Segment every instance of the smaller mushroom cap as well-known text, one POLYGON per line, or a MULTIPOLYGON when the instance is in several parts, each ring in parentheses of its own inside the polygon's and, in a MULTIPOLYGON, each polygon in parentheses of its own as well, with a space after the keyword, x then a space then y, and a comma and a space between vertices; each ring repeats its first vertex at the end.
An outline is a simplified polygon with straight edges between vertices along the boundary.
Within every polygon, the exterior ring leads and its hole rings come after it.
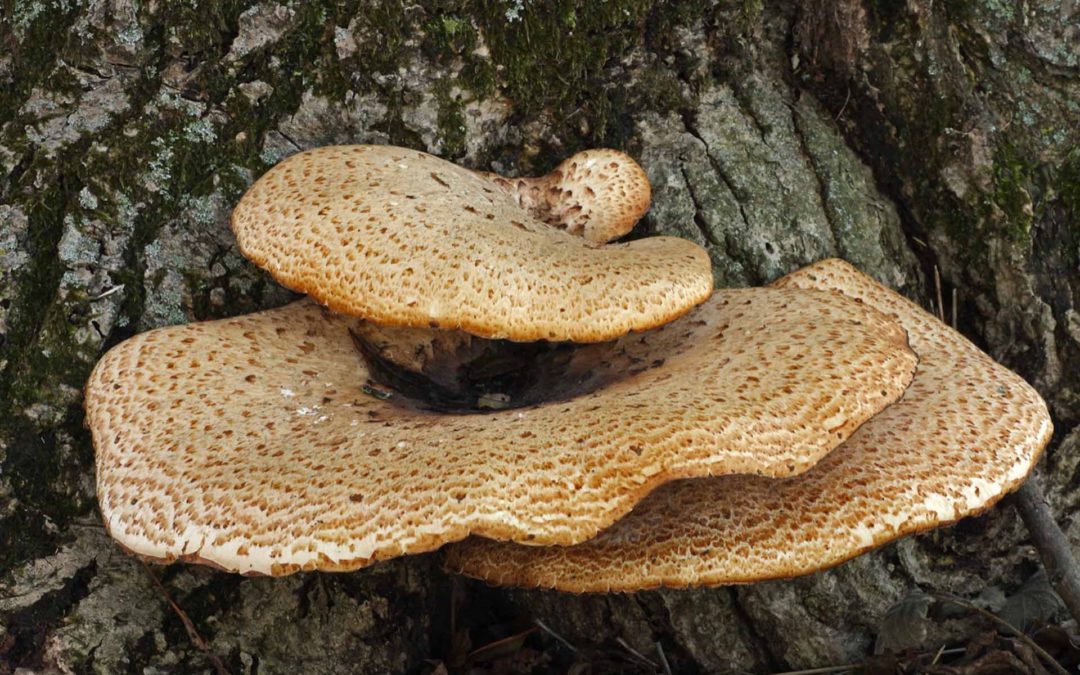
POLYGON ((548 175, 537 178, 508 178, 493 174, 483 174, 512 193, 521 207, 526 209, 534 218, 596 243, 609 242, 628 234, 649 208, 651 199, 651 186, 643 169, 627 154, 611 149, 594 149, 577 153, 563 162, 548 175))
POLYGON ((945 524, 988 508, 1024 481, 1053 432, 1046 404, 1026 382, 988 357, 965 338, 912 303, 839 260, 826 260, 777 281, 781 288, 835 290, 893 317, 905 328, 920 360, 916 376, 903 398, 864 424, 854 435, 805 474, 781 480, 741 475, 673 482, 652 493, 627 516, 591 540, 573 547, 524 547, 474 537, 448 549, 447 568, 497 584, 548 587, 577 592, 631 591, 660 586, 692 586, 743 583, 802 575, 837 564, 901 536, 945 524))
POLYGON ((483 337, 527 341, 600 342, 667 323, 708 298, 714 282, 708 253, 692 242, 674 237, 653 237, 605 246, 595 242, 627 232, 648 206, 650 191, 644 173, 628 156, 612 151, 591 151, 573 156, 545 178, 513 180, 471 171, 425 153, 391 146, 330 146, 299 153, 279 163, 254 183, 233 211, 232 225, 242 252, 286 286, 307 294, 335 311, 391 326, 458 329, 483 337))
POLYGON ((198 561, 241 572, 284 574, 304 569, 347 570, 399 555, 428 551, 471 534, 538 544, 572 544, 588 539, 626 513, 649 491, 671 479, 742 471, 782 477, 806 470, 903 391, 916 366, 902 329, 881 314, 834 294, 785 289, 723 290, 687 316, 652 332, 622 338, 592 371, 605 385, 568 399, 483 414, 436 414, 367 385, 368 372, 349 331, 357 319, 333 314, 309 300, 248 316, 160 329, 140 334, 110 350, 95 367, 86 388, 87 421, 95 445, 98 497, 107 529, 125 548, 151 559, 198 561))

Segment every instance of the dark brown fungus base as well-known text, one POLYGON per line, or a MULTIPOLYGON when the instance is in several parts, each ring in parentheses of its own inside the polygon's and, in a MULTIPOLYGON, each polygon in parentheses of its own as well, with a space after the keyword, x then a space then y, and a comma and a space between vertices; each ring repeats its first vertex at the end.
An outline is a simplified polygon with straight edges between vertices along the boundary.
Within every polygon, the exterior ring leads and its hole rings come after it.
POLYGON ((625 346, 619 341, 587 344, 488 340, 457 331, 378 327, 368 322, 358 322, 350 331, 357 349, 365 360, 373 393, 402 404, 437 412, 481 413, 566 400, 595 390, 617 380, 663 364, 661 356, 643 364, 627 354, 625 346))

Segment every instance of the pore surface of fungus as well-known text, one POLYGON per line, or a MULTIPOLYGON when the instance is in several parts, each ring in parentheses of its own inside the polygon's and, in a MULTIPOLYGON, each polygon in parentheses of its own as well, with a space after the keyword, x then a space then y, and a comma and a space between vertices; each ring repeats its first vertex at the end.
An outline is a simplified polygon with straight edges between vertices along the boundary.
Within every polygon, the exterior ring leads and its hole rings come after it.
POLYGON ((573 544, 591 537, 623 515, 651 489, 674 478, 740 472, 782 477, 804 471, 905 390, 916 365, 902 330, 884 315, 835 294, 791 289, 723 290, 688 315, 655 331, 622 337, 590 372, 606 384, 568 399, 484 414, 436 414, 368 385, 366 368, 349 331, 356 318, 334 314, 309 300, 249 316, 161 329, 141 334, 115 347, 95 367, 86 390, 87 419, 95 442, 98 496, 107 529, 129 551, 161 561, 193 560, 243 572, 283 574, 303 569, 347 570, 401 554, 424 552, 473 533, 534 544, 573 544))
POLYGON ((835 290, 891 316, 903 326, 920 361, 915 378, 901 399, 864 424, 851 438, 803 475, 783 479, 731 476, 672 482, 649 495, 626 517, 588 542, 572 547, 525 547, 473 538, 450 548, 447 568, 499 584, 549 587, 578 592, 629 591, 652 587, 744 583, 809 573, 841 562, 900 536, 951 522, 985 509, 1021 484, 1037 460, 1053 429, 1044 402, 1026 382, 994 361, 950 327, 840 260, 827 260, 792 274, 774 284, 782 288, 835 290))
POLYGON ((330 146, 300 153, 281 162, 256 181, 233 211, 233 228, 242 252, 286 286, 308 294, 335 311, 365 318, 382 325, 458 329, 486 338, 588 342, 604 341, 666 323, 707 299, 713 287, 708 253, 691 241, 670 237, 654 237, 623 243, 599 243, 627 232, 649 206, 650 190, 643 172, 627 155, 609 150, 588 151, 571 157, 548 176, 536 179, 509 179, 465 169, 423 152, 390 146, 330 146))

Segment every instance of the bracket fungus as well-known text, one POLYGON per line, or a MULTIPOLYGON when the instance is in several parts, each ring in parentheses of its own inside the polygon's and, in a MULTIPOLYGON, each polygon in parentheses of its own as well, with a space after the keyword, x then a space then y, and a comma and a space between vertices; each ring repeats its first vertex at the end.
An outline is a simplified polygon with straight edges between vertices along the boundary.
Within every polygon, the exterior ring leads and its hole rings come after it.
POLYGON ((574 544, 590 537, 619 518, 654 487, 673 478, 739 472, 785 477, 805 470, 905 389, 915 364, 902 333, 881 315, 829 294, 776 289, 724 291, 686 317, 647 334, 624 337, 600 372, 635 363, 637 370, 574 398, 482 414, 447 414, 418 409, 388 391, 389 398, 370 395, 366 367, 348 332, 349 318, 330 313, 309 300, 249 316, 161 329, 140 334, 111 350, 96 367, 87 387, 87 418, 95 440, 99 501, 109 531, 124 547, 149 558, 199 560, 237 571, 279 574, 302 569, 352 569, 395 555, 430 550, 473 533, 535 544, 574 544))
MULTIPOLYGON (((592 150, 608 169, 570 158, 557 179, 511 184, 406 149, 336 147, 301 153, 270 172, 243 199, 233 222, 244 251, 285 283, 312 296, 281 308, 229 319, 159 329, 135 336, 110 350, 95 367, 86 387, 87 422, 95 444, 98 497, 107 529, 124 548, 147 559, 199 561, 233 571, 275 575, 310 569, 347 570, 399 555, 428 551, 472 534, 535 545, 572 545, 587 540, 622 517, 653 488, 676 478, 737 473, 782 477, 804 472, 904 392, 917 365, 903 330, 883 314, 835 294, 791 288, 731 289, 713 293, 698 268, 709 259, 694 244, 666 237, 602 246, 561 231, 561 225, 606 239, 634 224, 613 225, 606 199, 618 199, 637 176, 624 155, 592 150), (469 339, 427 326, 464 327, 486 337, 616 339, 552 361, 556 376, 573 381, 549 398, 514 409, 459 412, 434 411, 426 401, 380 386, 358 334, 376 343, 368 323, 383 324, 386 340, 413 340, 398 359, 407 365, 416 348, 471 353, 469 339), (559 190, 593 199, 577 210, 559 190), (420 326, 423 332, 393 338, 396 327, 420 326), (530 212, 559 220, 552 226, 530 212)), ((637 202, 620 218, 638 218, 643 207, 637 202)))
POLYGON ((836 291, 895 318, 905 329, 920 360, 916 375, 904 396, 862 426, 852 437, 804 474, 779 480, 744 475, 673 482, 654 491, 624 518, 586 543, 571 547, 525 547, 473 538, 449 548, 447 568, 497 584, 549 587, 578 592, 629 591, 660 586, 689 586, 743 583, 801 575, 830 567, 899 537, 949 523, 988 508, 1024 481, 1053 433, 1046 405, 1029 385, 930 314, 841 261, 828 259, 776 281, 777 288, 836 291))
POLYGON ((233 228, 242 252, 287 287, 306 293, 334 311, 363 317, 379 325, 456 329, 489 339, 600 342, 667 323, 710 297, 713 280, 708 254, 693 242, 673 237, 652 237, 624 243, 603 244, 628 232, 649 206, 651 188, 641 168, 628 156, 612 150, 586 151, 570 158, 549 175, 538 179, 510 179, 469 170, 422 152, 389 146, 328 146, 293 155, 264 174, 242 198, 233 213, 233 228))

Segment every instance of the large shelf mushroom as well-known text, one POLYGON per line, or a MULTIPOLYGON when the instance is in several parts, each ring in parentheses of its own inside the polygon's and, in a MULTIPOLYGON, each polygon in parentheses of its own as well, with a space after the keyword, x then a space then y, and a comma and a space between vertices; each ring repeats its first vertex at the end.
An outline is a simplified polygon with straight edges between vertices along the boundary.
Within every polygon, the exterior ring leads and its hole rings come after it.
POLYGON ((233 212, 233 226, 241 251, 286 286, 305 293, 336 312, 363 317, 382 326, 455 329, 492 339, 600 342, 667 323, 710 297, 712 276, 708 254, 693 242, 673 237, 653 237, 620 244, 603 244, 628 232, 649 206, 650 187, 643 171, 629 156, 608 149, 578 153, 543 178, 513 180, 465 169, 425 153, 391 146, 329 146, 293 155, 264 174, 243 197, 233 212))
MULTIPOLYGON (((580 543, 613 523, 656 486, 673 479, 738 472, 777 477, 803 473, 904 391, 917 363, 902 329, 881 313, 835 294, 790 288, 722 290, 708 297, 708 258, 693 244, 671 238, 602 245, 565 233, 560 224, 603 239, 634 224, 614 226, 604 199, 622 197, 636 166, 625 155, 595 150, 543 179, 511 180, 466 171, 430 156, 398 148, 338 147, 297 154, 256 182, 233 218, 243 250, 289 285, 312 297, 273 311, 146 332, 113 348, 94 369, 86 389, 87 421, 94 438, 99 502, 107 528, 123 547, 157 561, 190 560, 246 573, 285 574, 303 569, 348 570, 398 555, 428 551, 471 534, 537 545, 580 543), (550 360, 570 381, 516 409, 447 412, 376 380, 362 335, 370 339, 372 320, 390 333, 416 326, 410 344, 434 350, 430 325, 464 327, 486 337, 615 340, 550 360), (579 191, 588 198, 579 209, 567 200, 579 191)), ((469 341, 449 335, 450 352, 469 341)), ((636 201, 627 212, 635 220, 644 208, 636 201)))
POLYGON ((910 302, 841 261, 826 260, 776 281, 777 288, 836 291, 894 317, 906 330, 920 360, 916 375, 904 397, 867 422, 847 441, 805 474, 778 480, 745 475, 674 482, 656 490, 623 519, 588 542, 572 547, 524 547, 473 538, 450 548, 446 564, 452 570, 499 584, 548 587, 577 592, 629 591, 659 586, 689 586, 743 583, 806 574, 839 563, 901 536, 952 522, 985 509, 1024 481, 1051 435, 1052 427, 1045 403, 1025 381, 998 364, 955 331, 910 302))

